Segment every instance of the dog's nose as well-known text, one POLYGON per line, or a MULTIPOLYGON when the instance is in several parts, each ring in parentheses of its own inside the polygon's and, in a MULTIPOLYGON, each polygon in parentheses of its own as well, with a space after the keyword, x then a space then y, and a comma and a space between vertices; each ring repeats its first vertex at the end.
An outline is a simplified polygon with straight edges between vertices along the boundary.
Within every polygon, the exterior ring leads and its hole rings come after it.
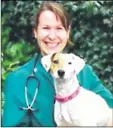
POLYGON ((65 73, 63 70, 58 70, 58 75, 61 77, 63 77, 65 73))

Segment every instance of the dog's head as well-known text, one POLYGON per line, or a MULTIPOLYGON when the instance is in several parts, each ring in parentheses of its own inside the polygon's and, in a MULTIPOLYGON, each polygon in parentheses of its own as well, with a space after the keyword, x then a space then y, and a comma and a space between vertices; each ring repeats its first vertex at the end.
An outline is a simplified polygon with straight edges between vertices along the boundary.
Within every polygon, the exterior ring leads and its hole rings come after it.
POLYGON ((50 72, 54 79, 60 80, 64 80, 66 81, 70 79, 74 76, 76 75, 74 74, 78 74, 82 68, 83 68, 85 63, 84 60, 77 56, 71 53, 70 54, 66 53, 55 53, 51 55, 47 55, 45 56, 41 59, 42 64, 46 70, 46 71, 50 71, 50 72))

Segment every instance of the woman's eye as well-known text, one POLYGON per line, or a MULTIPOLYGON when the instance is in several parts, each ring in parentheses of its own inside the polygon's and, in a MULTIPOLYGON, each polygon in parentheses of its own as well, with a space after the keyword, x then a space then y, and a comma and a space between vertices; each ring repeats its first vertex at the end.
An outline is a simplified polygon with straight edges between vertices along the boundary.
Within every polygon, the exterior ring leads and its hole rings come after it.
POLYGON ((50 29, 48 27, 44 27, 43 29, 50 29))
POLYGON ((58 27, 57 30, 63 30, 63 28, 62 27, 58 27))
POLYGON ((56 29, 63 29, 59 27, 59 28, 56 29))

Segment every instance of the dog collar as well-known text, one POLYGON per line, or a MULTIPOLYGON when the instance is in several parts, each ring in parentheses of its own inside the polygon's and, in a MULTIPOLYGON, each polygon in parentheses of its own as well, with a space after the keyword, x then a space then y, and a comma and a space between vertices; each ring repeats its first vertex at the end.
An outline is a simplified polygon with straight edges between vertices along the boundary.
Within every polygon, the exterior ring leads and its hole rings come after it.
POLYGON ((76 91, 75 89, 75 92, 70 95, 66 97, 55 96, 55 99, 60 102, 66 102, 72 99, 77 96, 79 92, 81 87, 79 85, 76 91))

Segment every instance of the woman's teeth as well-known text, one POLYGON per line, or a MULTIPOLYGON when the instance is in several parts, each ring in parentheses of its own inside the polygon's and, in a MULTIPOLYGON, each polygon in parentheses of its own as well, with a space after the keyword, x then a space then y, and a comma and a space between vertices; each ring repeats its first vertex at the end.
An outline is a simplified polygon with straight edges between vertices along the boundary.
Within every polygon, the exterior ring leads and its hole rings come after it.
POLYGON ((47 43, 47 46, 51 48, 53 48, 57 46, 59 44, 57 43, 47 43))

